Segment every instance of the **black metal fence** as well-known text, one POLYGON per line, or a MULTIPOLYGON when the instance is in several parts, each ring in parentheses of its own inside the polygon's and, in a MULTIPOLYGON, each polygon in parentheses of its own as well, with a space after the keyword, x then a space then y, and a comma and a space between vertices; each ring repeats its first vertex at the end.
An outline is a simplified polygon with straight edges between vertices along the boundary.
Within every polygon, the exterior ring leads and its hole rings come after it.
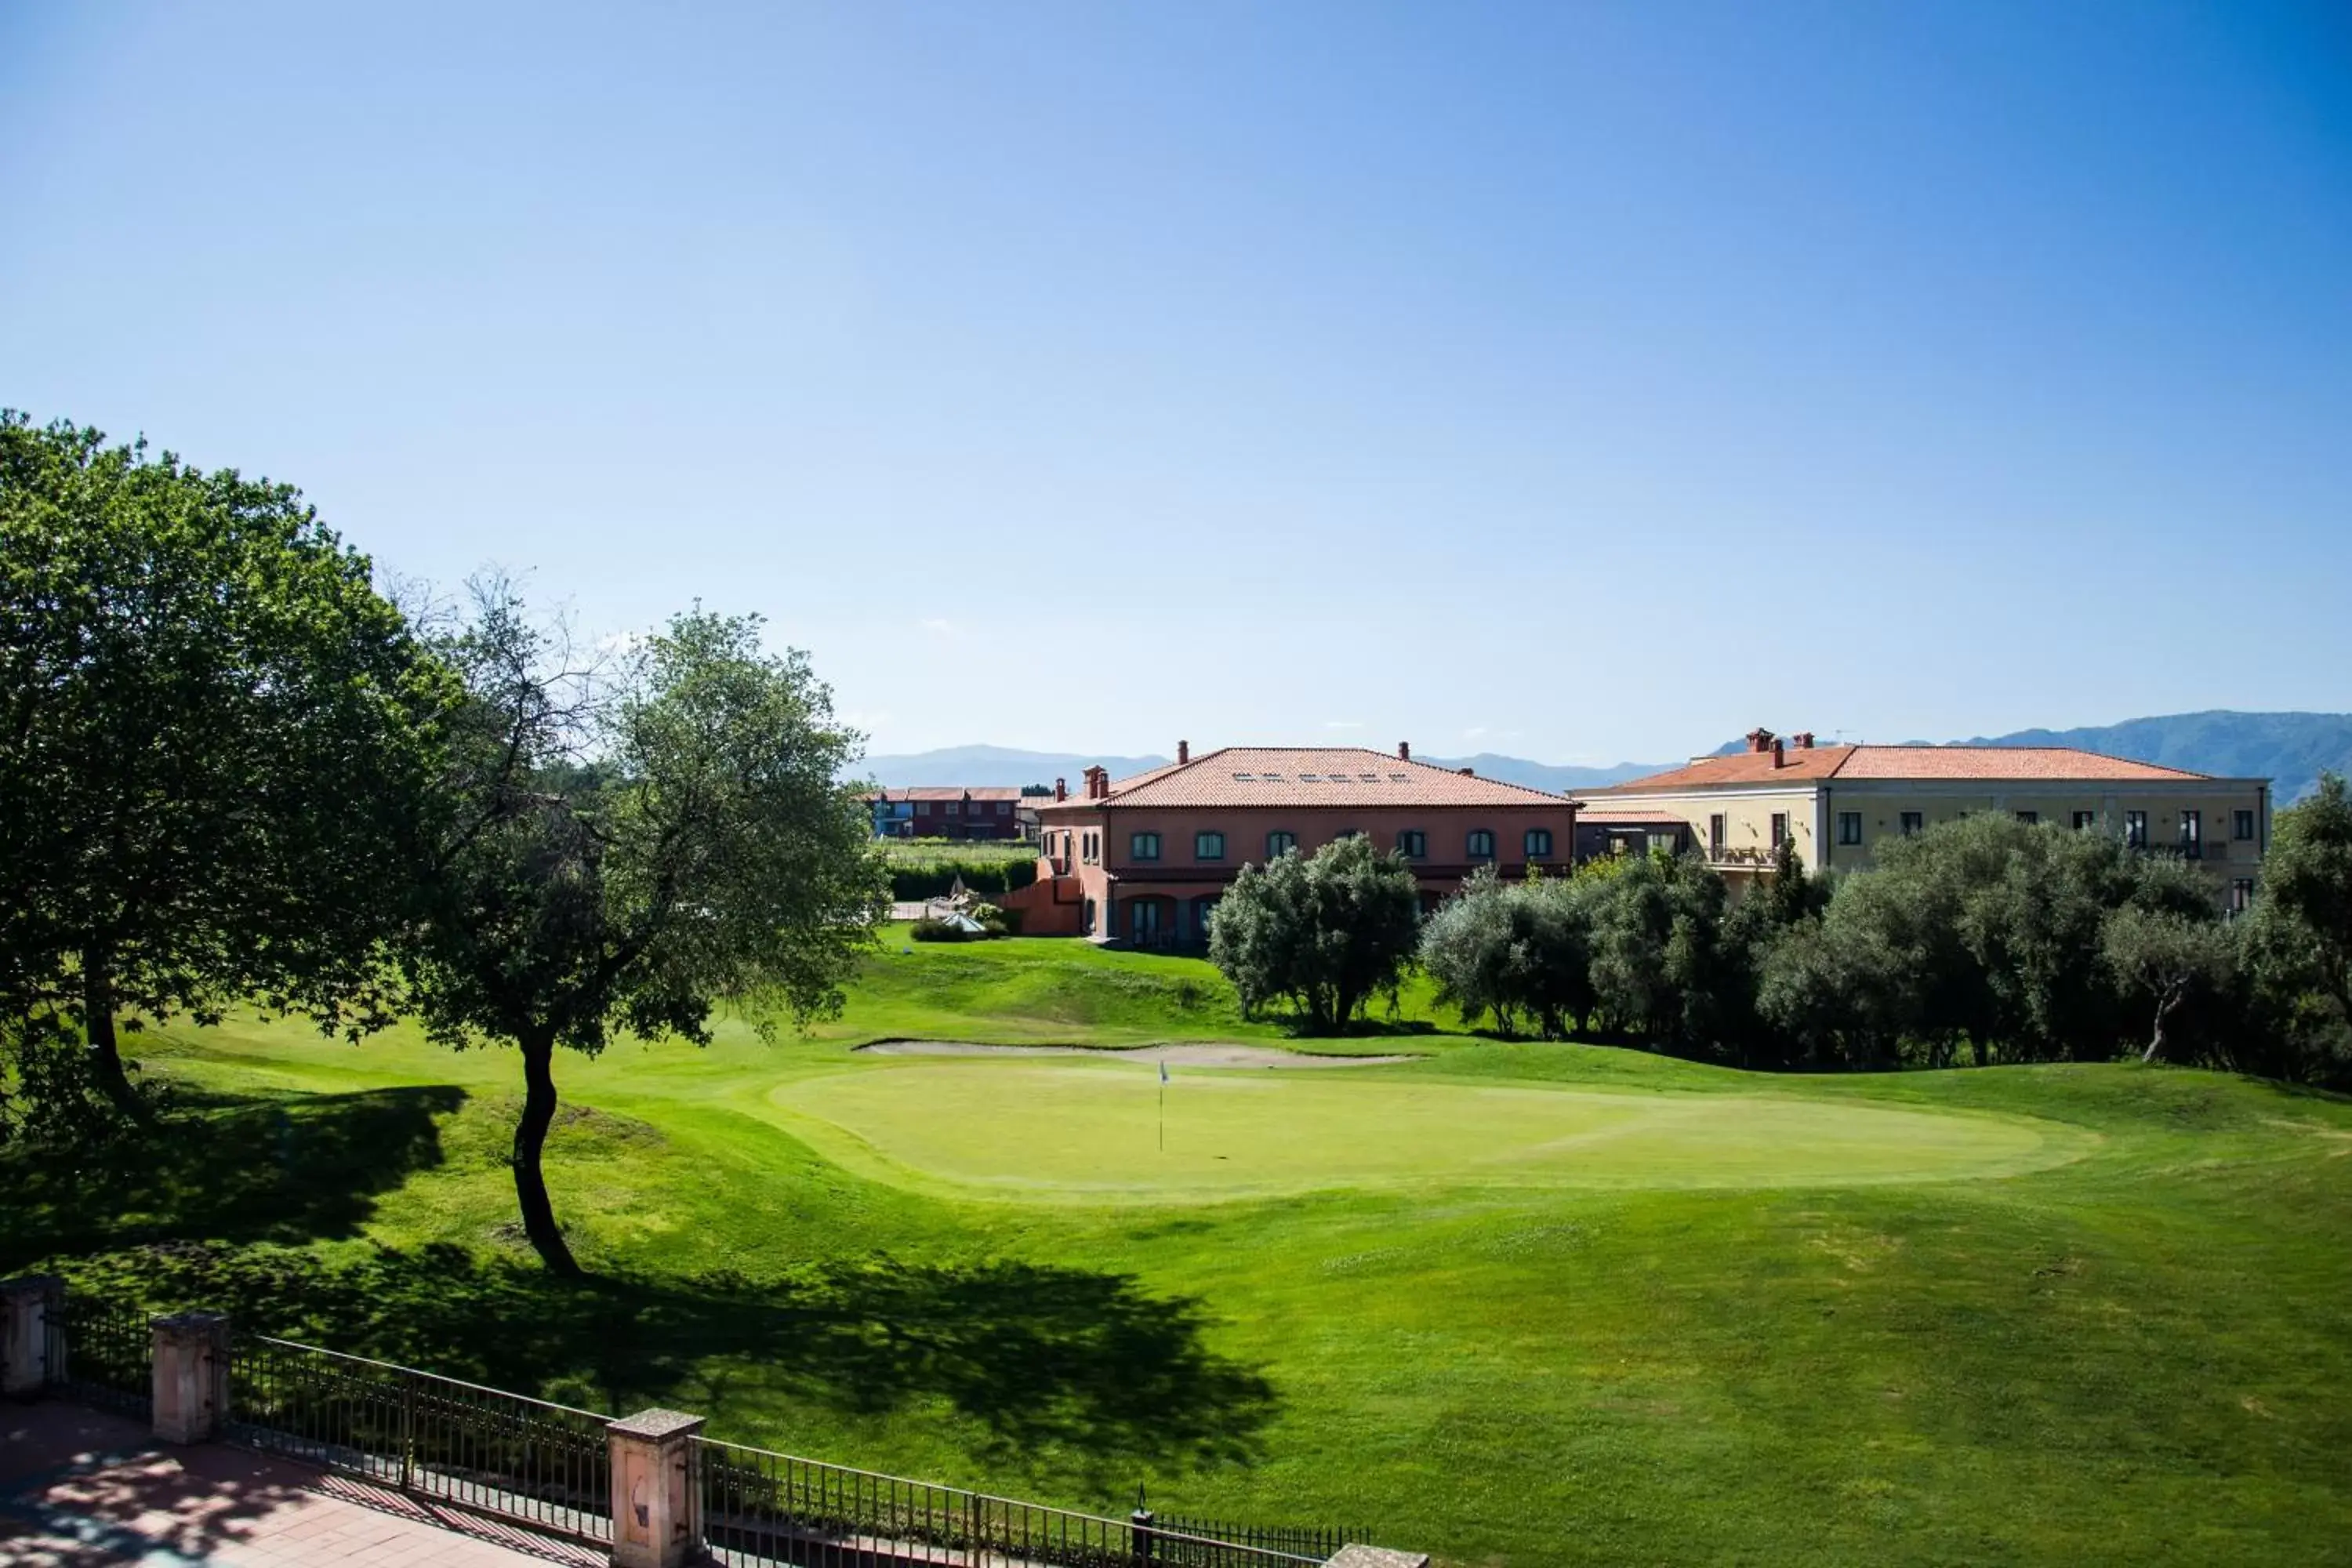
POLYGON ((71 1398, 145 1419, 152 1412, 152 1336, 150 1315, 142 1310, 75 1294, 68 1298, 62 1317, 53 1311, 45 1317, 45 1352, 48 1381, 71 1398))
POLYGON ((1121 1521, 1045 1507, 697 1437, 705 1540, 717 1558, 732 1568, 788 1564, 795 1568, 896 1568, 917 1564, 985 1564, 994 1568, 1285 1568, 1322 1563, 1328 1556, 1191 1535, 1145 1516, 1121 1521))
POLYGON ((230 1362, 229 1434, 239 1441, 324 1468, 338 1469, 446 1505, 522 1522, 542 1531, 607 1542, 613 1535, 606 1416, 394 1365, 259 1335, 241 1335, 234 1342, 230 1362))
POLYGON ((1161 1513, 1155 1519, 1157 1528, 1182 1534, 1300 1556, 1320 1563, 1338 1553, 1349 1542, 1368 1542, 1371 1537, 1363 1531, 1336 1527, 1316 1526, 1262 1526, 1161 1513))

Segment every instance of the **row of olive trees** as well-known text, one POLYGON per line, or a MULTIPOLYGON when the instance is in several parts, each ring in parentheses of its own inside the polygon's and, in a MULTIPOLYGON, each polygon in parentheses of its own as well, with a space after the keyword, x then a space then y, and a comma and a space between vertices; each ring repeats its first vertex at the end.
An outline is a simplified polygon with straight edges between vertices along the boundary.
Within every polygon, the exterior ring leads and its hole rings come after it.
POLYGON ((2279 816, 2263 897, 2251 917, 2223 921, 2206 877, 2178 858, 2136 852, 2113 838, 1981 814, 1885 847, 1877 868, 1826 885, 1788 856, 1744 899, 1697 859, 1641 855, 1594 862, 1570 878, 1508 883, 1484 870, 1416 928, 1412 869, 1357 840, 1245 871, 1215 916, 1211 952, 1252 1008, 1286 998, 1307 1031, 1340 1030, 1416 963, 1465 1021, 1510 1034, 1611 1038, 1767 1068, 2109 1059, 2124 1052, 2312 1080, 2344 1076, 2352 1052, 2352 799, 2333 777, 2313 798, 2279 816))
POLYGON ((555 1112, 554 1049, 600 1050, 616 1030, 705 1041, 716 1009, 740 1004, 755 1021, 826 1014, 887 900, 887 879, 847 773, 859 746, 801 655, 763 652, 758 619, 689 612, 618 654, 582 657, 500 579, 478 583, 461 611, 408 616, 374 591, 369 562, 340 542, 291 488, 188 467, 83 430, 0 413, 0 1133, 86 1145, 96 1131, 152 1120, 153 1103, 124 1062, 118 1032, 254 1002, 356 1037, 405 1012, 453 1047, 495 1040, 518 1047, 526 1087, 512 1163, 527 1236, 551 1268, 575 1271, 541 1176, 541 1151, 555 1112))

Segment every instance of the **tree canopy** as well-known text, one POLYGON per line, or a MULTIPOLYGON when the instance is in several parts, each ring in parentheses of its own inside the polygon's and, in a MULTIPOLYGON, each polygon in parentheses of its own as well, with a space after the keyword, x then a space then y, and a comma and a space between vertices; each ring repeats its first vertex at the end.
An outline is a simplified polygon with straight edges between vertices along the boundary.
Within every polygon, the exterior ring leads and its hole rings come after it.
POLYGON ((20 1060, 17 1083, 56 1101, 89 1088, 121 1107, 137 1107, 115 1037, 118 1014, 138 1022, 187 1011, 201 1018, 248 995, 354 1029, 382 1016, 382 942, 399 927, 439 758, 437 728, 456 690, 396 608, 373 590, 368 560, 343 546, 291 487, 188 466, 62 423, 43 428, 0 413, 0 1005, 18 1050, 37 1053, 78 1024, 89 1047, 78 1071, 55 1058, 20 1060))
POLYGON ((1371 996, 1394 990, 1419 939, 1419 886, 1408 862, 1396 854, 1381 852, 1361 835, 1338 839, 1307 856, 1287 851, 1263 866, 1246 865, 1217 905, 1211 929, 1210 958, 1234 984, 1244 1009, 1256 1010, 1276 1000, 1287 1001, 1308 1034, 1335 1034, 1346 1029, 1371 996))
POLYGON ((577 1272, 546 1194, 541 1158, 558 1103, 551 1062, 557 1046, 595 1054, 618 1032, 707 1043, 715 1009, 735 1004, 762 1030, 780 1014, 802 1022, 839 1010, 844 982, 885 909, 887 881, 855 787, 839 783, 857 756, 859 736, 833 721, 830 696, 801 655, 761 652, 759 618, 682 614, 609 668, 574 661, 563 639, 531 621, 506 584, 480 586, 472 619, 442 645, 467 693, 445 785, 444 838, 434 853, 427 917, 404 955, 412 1002, 434 1036, 454 1045, 505 1040, 520 1047, 527 1092, 514 1138, 513 1164, 525 1235, 551 1268, 577 1272))

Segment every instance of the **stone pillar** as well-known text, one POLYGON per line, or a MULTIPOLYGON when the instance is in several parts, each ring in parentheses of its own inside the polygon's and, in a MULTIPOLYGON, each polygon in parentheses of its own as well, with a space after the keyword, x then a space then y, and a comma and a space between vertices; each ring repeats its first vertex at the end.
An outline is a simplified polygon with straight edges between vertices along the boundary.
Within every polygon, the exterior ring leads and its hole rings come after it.
POLYGON ((1428 1568, 1430 1559, 1426 1554, 1394 1551, 1350 1543, 1328 1561, 1325 1568, 1428 1568))
POLYGON ((663 1409, 648 1409, 608 1426, 614 1532, 612 1563, 618 1568, 682 1568, 703 1559, 700 1488, 693 1441, 705 1425, 702 1417, 663 1409))
POLYGON ((65 1379, 61 1337, 58 1342, 59 1364, 50 1365, 51 1324, 62 1325, 66 1287, 63 1279, 51 1276, 29 1276, 0 1282, 0 1392, 14 1397, 30 1397, 65 1379))
POLYGON ((191 1444, 217 1439, 228 1414, 229 1320, 222 1314, 193 1312, 155 1318, 152 1322, 152 1421, 154 1436, 166 1443, 191 1444))

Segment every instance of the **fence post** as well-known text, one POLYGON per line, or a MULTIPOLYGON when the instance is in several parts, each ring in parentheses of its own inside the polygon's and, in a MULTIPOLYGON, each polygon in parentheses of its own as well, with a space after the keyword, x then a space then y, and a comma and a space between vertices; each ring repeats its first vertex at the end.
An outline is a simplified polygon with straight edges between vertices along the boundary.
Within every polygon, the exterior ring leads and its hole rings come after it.
POLYGON ((695 1442, 705 1424, 702 1417, 664 1409, 649 1409, 608 1426, 614 1533, 613 1564, 617 1568, 683 1568, 702 1559, 704 1550, 698 1466, 695 1442))
POLYGON ((1155 1561, 1154 1552, 1156 1534, 1152 1528, 1156 1516, 1150 1509, 1139 1504, 1129 1515, 1131 1563, 1138 1568, 1146 1568, 1155 1561))
POLYGON ((154 1436, 169 1444, 194 1444, 216 1439, 228 1415, 229 1318, 216 1313, 191 1312, 153 1318, 151 1324, 152 1365, 152 1420, 154 1436))
POLYGON ((52 1345, 61 1346, 66 1288, 63 1279, 53 1276, 28 1276, 0 1282, 0 1392, 14 1397, 30 1397, 64 1380, 64 1365, 50 1365, 52 1345))

